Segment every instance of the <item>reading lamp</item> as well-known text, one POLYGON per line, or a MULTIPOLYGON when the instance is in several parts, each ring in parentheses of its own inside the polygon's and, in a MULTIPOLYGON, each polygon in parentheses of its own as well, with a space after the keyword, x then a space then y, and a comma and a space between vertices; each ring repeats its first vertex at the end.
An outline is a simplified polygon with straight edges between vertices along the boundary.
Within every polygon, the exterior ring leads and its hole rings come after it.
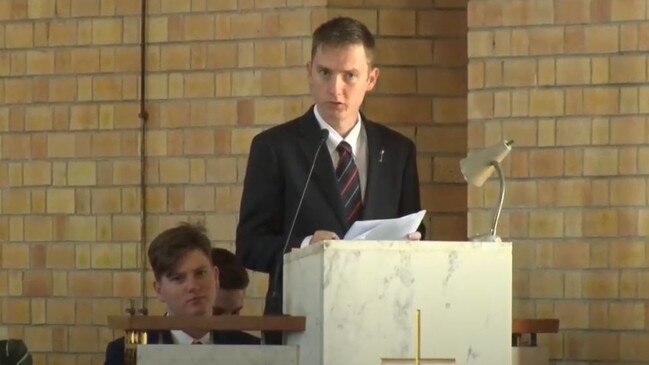
POLYGON ((473 241, 492 242, 501 242, 500 237, 496 233, 498 223, 504 201, 505 193, 505 178, 500 166, 501 161, 510 153, 513 140, 506 140, 492 146, 474 152, 470 152, 466 157, 460 161, 460 165, 461 171, 466 181, 475 186, 482 186, 495 170, 497 171, 500 179, 500 197, 491 228, 489 233, 477 236, 472 239, 473 241))

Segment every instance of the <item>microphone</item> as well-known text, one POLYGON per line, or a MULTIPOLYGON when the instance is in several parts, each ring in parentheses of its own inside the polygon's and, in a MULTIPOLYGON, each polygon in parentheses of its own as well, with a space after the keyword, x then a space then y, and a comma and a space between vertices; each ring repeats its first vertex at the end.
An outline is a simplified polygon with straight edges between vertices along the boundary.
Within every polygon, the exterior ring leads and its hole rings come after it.
POLYGON ((313 172, 316 164, 318 154, 328 137, 329 133, 328 129, 321 129, 321 139, 314 155, 312 163, 294 215, 285 241, 281 252, 275 267, 273 281, 273 289, 271 295, 268 311, 271 314, 282 315, 282 305, 279 290, 279 269, 284 265, 280 262, 288 247, 294 228, 296 222, 313 172))

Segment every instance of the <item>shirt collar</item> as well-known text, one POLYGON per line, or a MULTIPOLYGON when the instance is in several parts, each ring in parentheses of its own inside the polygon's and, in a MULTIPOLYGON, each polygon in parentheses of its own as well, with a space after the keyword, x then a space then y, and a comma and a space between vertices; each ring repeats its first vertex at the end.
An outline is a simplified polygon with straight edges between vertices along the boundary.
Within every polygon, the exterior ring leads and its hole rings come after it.
POLYGON ((212 344, 211 337, 211 332, 207 332, 205 335, 198 339, 195 339, 184 332, 180 330, 171 330, 171 334, 173 339, 174 339, 174 343, 179 344, 187 345, 188 344, 192 344, 193 341, 196 340, 200 341, 203 344, 212 344))
POLYGON ((353 155, 356 156, 358 149, 358 143, 362 128, 362 121, 360 113, 358 113, 358 117, 356 123, 345 138, 339 135, 337 131, 333 127, 327 123, 321 115, 318 110, 317 105, 314 105, 314 113, 317 121, 321 129, 327 129, 329 132, 329 136, 327 142, 327 144, 330 150, 333 150, 344 140, 351 146, 353 155))

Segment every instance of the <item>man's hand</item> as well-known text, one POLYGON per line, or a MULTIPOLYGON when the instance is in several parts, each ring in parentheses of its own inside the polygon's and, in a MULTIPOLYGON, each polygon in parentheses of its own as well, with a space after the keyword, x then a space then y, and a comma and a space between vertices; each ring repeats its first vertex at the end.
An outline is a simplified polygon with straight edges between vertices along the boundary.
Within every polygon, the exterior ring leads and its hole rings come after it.
POLYGON ((335 240, 339 239, 338 235, 334 232, 322 230, 317 230, 319 231, 315 231, 309 243, 309 245, 315 244, 322 241, 327 240, 335 240))
POLYGON ((422 237, 420 232, 416 231, 411 233, 410 232, 407 236, 407 239, 411 241, 417 241, 421 240, 422 237))

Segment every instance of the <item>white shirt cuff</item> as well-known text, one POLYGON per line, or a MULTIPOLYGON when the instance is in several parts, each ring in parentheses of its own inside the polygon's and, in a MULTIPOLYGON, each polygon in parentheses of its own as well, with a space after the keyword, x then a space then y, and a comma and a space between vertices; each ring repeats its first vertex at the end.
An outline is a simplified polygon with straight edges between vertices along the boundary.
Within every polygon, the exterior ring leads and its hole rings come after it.
POLYGON ((310 235, 310 236, 305 237, 300 246, 300 248, 303 248, 308 246, 313 236, 314 235, 310 235))

